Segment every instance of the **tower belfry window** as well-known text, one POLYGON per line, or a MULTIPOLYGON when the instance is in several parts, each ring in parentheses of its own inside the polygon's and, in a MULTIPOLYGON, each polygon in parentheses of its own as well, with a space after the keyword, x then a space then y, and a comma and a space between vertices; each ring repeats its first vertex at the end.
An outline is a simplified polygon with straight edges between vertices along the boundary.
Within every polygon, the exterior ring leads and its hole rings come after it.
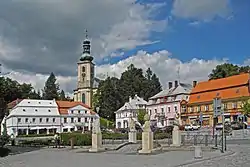
POLYGON ((82 72, 85 73, 85 67, 83 65, 82 70, 82 72))

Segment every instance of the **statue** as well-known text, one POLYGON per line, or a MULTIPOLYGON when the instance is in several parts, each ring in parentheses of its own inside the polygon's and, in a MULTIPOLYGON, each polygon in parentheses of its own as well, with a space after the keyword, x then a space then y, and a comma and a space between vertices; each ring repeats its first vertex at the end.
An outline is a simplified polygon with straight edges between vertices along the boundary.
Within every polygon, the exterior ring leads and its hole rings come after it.
POLYGON ((145 121, 143 128, 143 132, 151 132, 150 123, 149 119, 150 119, 149 115, 147 113, 144 117, 144 121, 145 121))
POLYGON ((92 133, 95 134, 100 133, 101 132, 100 127, 100 119, 98 118, 94 120, 93 128, 92 129, 92 133))
POLYGON ((130 115, 129 122, 129 130, 131 131, 135 131, 135 122, 132 116, 133 115, 130 115))
POLYGON ((174 127, 175 130, 179 130, 180 123, 179 120, 179 113, 176 113, 175 115, 175 119, 173 123, 174 127))

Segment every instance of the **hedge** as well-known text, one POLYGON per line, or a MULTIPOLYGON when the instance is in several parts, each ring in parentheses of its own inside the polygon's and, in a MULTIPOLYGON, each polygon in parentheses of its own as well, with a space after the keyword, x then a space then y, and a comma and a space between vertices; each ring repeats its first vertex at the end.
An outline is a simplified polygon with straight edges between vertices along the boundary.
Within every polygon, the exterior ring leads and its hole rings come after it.
MULTIPOLYGON (((86 146, 91 145, 92 141, 91 142, 92 137, 91 133, 83 133, 85 134, 74 132, 76 133, 64 133, 60 134, 63 146, 64 145, 70 145, 70 142, 73 137, 74 143, 75 145, 82 146, 86 146)), ((102 135, 102 139, 119 140, 124 139, 128 139, 128 134, 126 133, 103 133, 102 135)), ((38 145, 40 142, 40 145, 47 145, 51 144, 49 139, 33 139, 35 140, 27 141, 22 141, 22 144, 25 145, 38 145)), ((159 133, 159 132, 154 134, 154 139, 157 140, 171 137, 172 136, 168 133, 159 133)), ((137 140, 141 140, 142 139, 142 135, 141 133, 137 133, 137 140)), ((33 137, 40 137, 40 135, 35 136, 35 135, 30 136, 33 137)), ((28 137, 27 135, 26 137, 28 137)))

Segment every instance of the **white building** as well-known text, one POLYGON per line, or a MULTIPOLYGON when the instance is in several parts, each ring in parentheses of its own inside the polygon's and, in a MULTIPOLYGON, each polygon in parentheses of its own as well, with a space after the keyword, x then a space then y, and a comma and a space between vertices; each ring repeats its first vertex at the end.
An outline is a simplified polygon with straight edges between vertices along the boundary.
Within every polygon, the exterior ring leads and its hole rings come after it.
POLYGON ((174 85, 172 81, 168 83, 168 88, 149 98, 149 101, 147 105, 147 111, 150 116, 150 118, 152 122, 156 121, 158 127, 162 127, 172 125, 175 117, 175 114, 178 113, 180 114, 181 102, 187 101, 189 100, 189 96, 192 89, 192 84, 180 83, 176 81, 175 80, 174 85))
POLYGON ((131 115, 137 122, 137 116, 139 109, 146 109, 147 101, 146 101, 142 98, 141 98, 136 95, 133 97, 135 98, 129 97, 129 102, 126 102, 119 110, 115 112, 116 116, 116 128, 128 128, 129 122, 128 122, 131 115))
POLYGON ((3 131, 3 124, 6 123, 7 131, 9 135, 13 134, 15 136, 19 135, 32 134, 40 134, 44 133, 46 134, 58 132, 58 133, 63 132, 69 132, 73 130, 77 130, 80 128, 75 124, 80 124, 85 126, 88 128, 81 128, 84 129, 91 130, 91 122, 97 115, 91 111, 86 105, 80 102, 57 101, 53 100, 41 100, 25 99, 21 100, 20 99, 11 103, 15 105, 10 110, 8 116, 3 119, 1 126, 3 131))

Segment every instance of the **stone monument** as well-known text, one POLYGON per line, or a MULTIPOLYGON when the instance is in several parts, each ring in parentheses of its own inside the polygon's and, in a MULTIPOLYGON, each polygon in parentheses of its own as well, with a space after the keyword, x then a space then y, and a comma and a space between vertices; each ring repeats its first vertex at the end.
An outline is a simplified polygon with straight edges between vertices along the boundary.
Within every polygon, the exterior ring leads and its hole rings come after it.
POLYGON ((89 151, 90 152, 96 152, 101 151, 102 143, 102 136, 100 128, 100 118, 96 118, 94 121, 94 122, 92 130, 92 146, 89 151))
POLYGON ((181 131, 179 129, 180 124, 179 119, 179 114, 177 113, 175 114, 174 127, 172 133, 172 145, 170 146, 181 146, 181 131))
POLYGON ((147 154, 152 153, 153 147, 153 132, 151 130, 150 125, 149 116, 147 113, 144 117, 145 123, 143 128, 142 137, 142 150, 139 150, 139 153, 142 154, 147 154))
POLYGON ((129 122, 129 142, 134 143, 138 142, 137 141, 137 135, 135 127, 135 122, 132 116, 133 115, 130 115, 129 122))

